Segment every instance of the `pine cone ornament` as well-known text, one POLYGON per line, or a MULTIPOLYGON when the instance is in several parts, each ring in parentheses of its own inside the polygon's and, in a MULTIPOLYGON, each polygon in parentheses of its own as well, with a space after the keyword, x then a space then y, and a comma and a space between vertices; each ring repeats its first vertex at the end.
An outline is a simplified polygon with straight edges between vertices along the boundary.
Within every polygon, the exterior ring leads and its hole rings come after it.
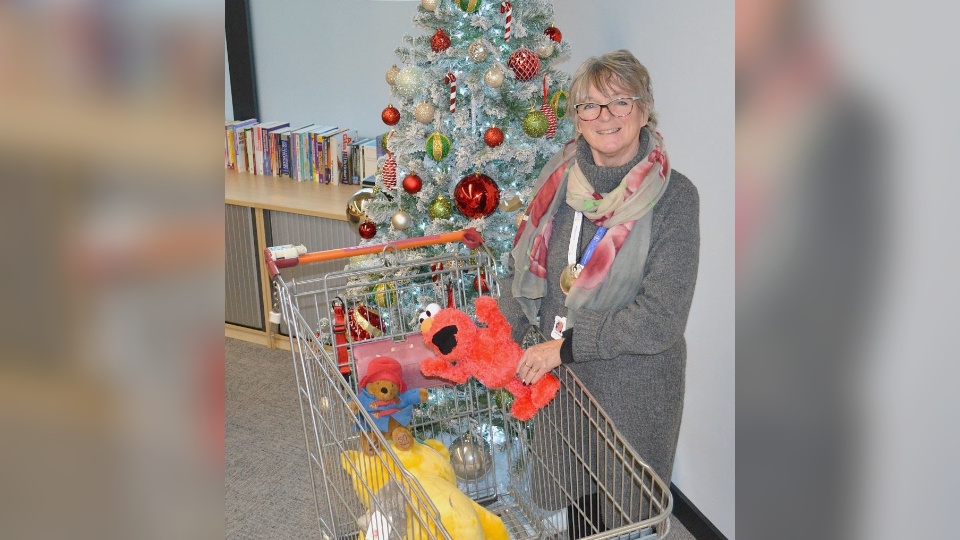
POLYGON ((382 181, 385 189, 391 191, 396 188, 397 176, 397 165, 392 152, 388 152, 388 155, 385 161, 382 171, 382 181))

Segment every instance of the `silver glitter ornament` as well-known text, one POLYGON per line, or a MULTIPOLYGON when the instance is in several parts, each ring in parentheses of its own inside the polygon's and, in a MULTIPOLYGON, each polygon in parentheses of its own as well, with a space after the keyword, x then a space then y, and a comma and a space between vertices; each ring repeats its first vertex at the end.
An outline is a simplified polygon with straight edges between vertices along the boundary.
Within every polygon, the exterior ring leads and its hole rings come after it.
POLYGON ((476 62, 481 62, 486 58, 488 53, 486 48, 480 40, 475 40, 477 41, 472 42, 468 48, 468 54, 471 59, 476 62))
POLYGON ((413 66, 406 66, 399 71, 395 79, 394 88, 402 95, 409 98, 415 97, 421 89, 422 85, 422 72, 419 67, 413 66))
POLYGON ((475 438, 468 433, 453 442, 449 447, 450 461, 456 476, 464 480, 473 481, 483 477, 489 470, 492 463, 492 456, 489 445, 481 438, 475 438))

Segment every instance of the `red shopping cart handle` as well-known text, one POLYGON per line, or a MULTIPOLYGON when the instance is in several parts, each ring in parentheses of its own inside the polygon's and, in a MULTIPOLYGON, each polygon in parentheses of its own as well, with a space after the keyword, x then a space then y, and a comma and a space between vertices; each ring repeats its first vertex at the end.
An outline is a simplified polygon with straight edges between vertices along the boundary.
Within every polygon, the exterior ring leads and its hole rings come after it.
POLYGON ((345 258, 360 255, 378 253, 388 247, 399 249, 407 249, 445 243, 462 242, 468 249, 475 249, 485 241, 475 228, 467 228, 459 231, 406 239, 386 243, 372 244, 307 253, 295 258, 279 259, 274 259, 272 252, 268 249, 264 249, 264 259, 272 280, 278 274, 281 268, 287 268, 305 264, 345 258))

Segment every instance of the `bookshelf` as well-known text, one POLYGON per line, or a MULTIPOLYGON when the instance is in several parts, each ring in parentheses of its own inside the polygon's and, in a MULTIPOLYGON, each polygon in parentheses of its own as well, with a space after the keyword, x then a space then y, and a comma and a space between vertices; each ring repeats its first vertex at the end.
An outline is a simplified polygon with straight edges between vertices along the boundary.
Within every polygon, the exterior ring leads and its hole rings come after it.
MULTIPOLYGON (((289 178, 268 176, 225 170, 226 240, 226 264, 225 335, 275 348, 289 348, 288 337, 273 333, 268 321, 272 300, 272 290, 262 257, 263 246, 292 243, 303 244, 311 251, 358 245, 360 239, 346 221, 345 209, 349 198, 360 189, 359 185, 330 185, 311 182, 298 182, 289 178)), ((337 262, 326 267, 296 268, 283 270, 283 278, 308 276, 337 269, 337 262)))
POLYGON ((225 170, 225 203, 241 206, 292 213, 334 220, 346 221, 345 210, 349 198, 360 189, 360 185, 330 185, 313 182, 298 182, 289 178, 257 175, 245 172, 225 170))

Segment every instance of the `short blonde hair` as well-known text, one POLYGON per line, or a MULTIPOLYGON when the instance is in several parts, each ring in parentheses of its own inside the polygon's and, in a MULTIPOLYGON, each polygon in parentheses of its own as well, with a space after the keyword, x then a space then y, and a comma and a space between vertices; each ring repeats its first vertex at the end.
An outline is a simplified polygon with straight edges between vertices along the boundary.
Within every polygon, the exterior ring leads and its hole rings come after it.
POLYGON ((581 63, 572 78, 568 103, 568 114, 576 120, 575 105, 586 100, 591 85, 595 86, 599 91, 610 94, 615 86, 634 96, 639 96, 639 100, 647 109, 649 116, 648 127, 652 130, 656 129, 657 121, 652 90, 651 80, 648 70, 625 48, 594 57, 590 57, 581 63))

